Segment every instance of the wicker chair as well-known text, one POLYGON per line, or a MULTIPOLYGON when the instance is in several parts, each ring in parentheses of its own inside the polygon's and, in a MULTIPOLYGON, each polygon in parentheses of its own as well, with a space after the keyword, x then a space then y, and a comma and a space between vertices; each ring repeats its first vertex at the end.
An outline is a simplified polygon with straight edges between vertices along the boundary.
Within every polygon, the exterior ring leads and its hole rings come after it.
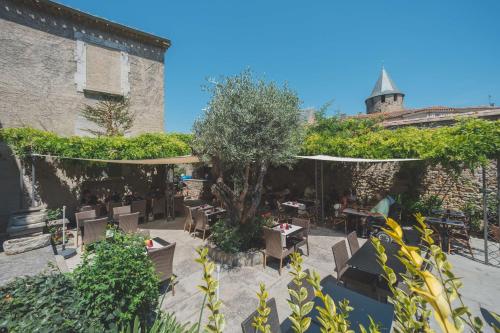
MULTIPOLYGON (((270 326, 270 331, 274 333, 281 333, 280 322, 278 315, 276 303, 275 298, 270 298, 266 303, 267 307, 270 308, 270 312, 268 316, 268 320, 267 322, 270 326)), ((256 330, 252 325, 254 317, 258 315, 257 311, 253 312, 248 318, 243 321, 241 325, 243 333, 254 333, 256 330)))
POLYGON ((350 267, 348 267, 347 262, 349 258, 345 240, 342 240, 332 246, 332 250, 336 267, 335 269, 337 273, 337 283, 343 282, 344 286, 361 292, 366 295, 376 299, 375 289, 377 278, 377 276, 373 276, 350 267))
POLYGON ((448 254, 451 254, 452 247, 452 243, 455 243, 467 248, 471 255, 474 260, 474 256, 470 242, 470 237, 465 223, 464 223, 460 226, 454 227, 449 229, 448 234, 448 245, 447 243, 448 250, 448 254))
POLYGON ((161 282, 168 280, 172 289, 172 294, 175 295, 175 293, 173 281, 174 277, 173 270, 173 261, 175 250, 176 243, 173 243, 158 249, 149 250, 148 255, 152 261, 156 272, 161 282))
POLYGON ((281 231, 268 228, 264 228, 264 235, 266 247, 263 253, 264 257, 263 263, 264 269, 267 264, 267 256, 276 258, 280 260, 279 269, 279 274, 281 275, 282 264, 284 259, 294 251, 294 246, 289 246, 282 248, 281 231))
POLYGON ((77 248, 79 245, 79 241, 78 241, 80 233, 80 228, 83 227, 83 222, 84 220, 95 219, 96 217, 96 211, 94 210, 85 210, 87 211, 83 211, 75 213, 76 226, 75 245, 77 248))
POLYGON ((118 215, 118 220, 119 228, 126 233, 136 233, 138 230, 139 212, 134 212, 136 213, 122 214, 118 215))
POLYGON ((120 206, 118 207, 114 207, 113 210, 113 216, 112 214, 113 221, 117 221, 119 217, 119 215, 124 214, 130 214, 131 212, 131 206, 120 206))
POLYGON ((347 240, 348 242, 351 255, 351 256, 355 254, 359 249, 360 248, 356 231, 353 231, 347 235, 347 240))
POLYGON ((152 213, 153 217, 157 216, 158 215, 162 215, 162 217, 165 217, 166 215, 166 201, 164 197, 160 197, 158 198, 153 198, 152 201, 152 213))
POLYGON ((140 220, 142 218, 144 222, 146 221, 147 211, 147 201, 145 200, 137 200, 131 202, 131 211, 132 213, 139 212, 139 216, 140 220))
MULTIPOLYGON (((299 293, 301 287, 305 287, 307 292, 307 296, 305 300, 301 303, 303 304, 306 303, 315 299, 315 291, 313 286, 308 282, 306 278, 305 278, 301 280, 302 284, 300 288, 295 284, 293 280, 287 285, 287 288, 290 289, 294 290, 295 292, 299 293)), ((310 272, 308 268, 303 272, 307 274, 306 276, 310 276, 310 272)))
POLYGON ((114 212, 113 212, 115 207, 119 207, 123 206, 122 202, 108 202, 106 207, 109 219, 113 219, 113 216, 114 212))
POLYGON ((294 244, 295 251, 300 247, 304 245, 306 245, 307 251, 307 256, 309 256, 309 247, 308 238, 310 227, 310 219, 295 218, 294 216, 291 221, 293 225, 296 225, 302 227, 303 229, 300 233, 293 237, 292 236, 292 241, 294 244))
POLYGON ((191 231, 194 226, 193 214, 193 210, 191 207, 185 206, 184 205, 185 214, 184 231, 186 231, 191 232, 191 231))
POLYGON ((108 218, 104 217, 104 218, 89 220, 84 221, 83 245, 88 245, 92 243, 106 239, 106 230, 108 218))
POLYGON ((205 240, 205 236, 206 232, 210 229, 209 225, 208 218, 204 211, 200 209, 196 209, 193 214, 194 216, 194 232, 198 231, 202 232, 202 239, 205 240))
POLYGON ((94 209, 96 208, 90 205, 83 205, 85 206, 81 206, 79 210, 80 212, 92 210, 96 210, 94 209))

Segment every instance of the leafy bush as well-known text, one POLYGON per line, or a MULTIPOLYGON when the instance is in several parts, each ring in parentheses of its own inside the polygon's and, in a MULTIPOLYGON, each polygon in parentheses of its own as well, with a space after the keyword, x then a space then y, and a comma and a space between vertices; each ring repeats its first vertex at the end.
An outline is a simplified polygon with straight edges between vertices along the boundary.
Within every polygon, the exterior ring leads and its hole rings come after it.
POLYGON ((242 251, 246 251, 250 249, 260 247, 262 244, 263 226, 266 225, 267 221, 261 218, 256 217, 254 222, 249 222, 245 224, 233 225, 227 219, 222 219, 216 222, 211 229, 211 242, 223 251, 230 253, 234 253, 242 251))
POLYGON ((80 137, 76 136, 68 137, 59 136, 55 133, 29 128, 5 128, 0 130, 0 141, 5 141, 18 156, 24 156, 34 153, 76 158, 101 159, 137 159, 160 158, 178 156, 190 154, 191 150, 189 144, 191 136, 186 134, 180 134, 150 133, 128 138, 119 136, 111 137, 80 137))
POLYGON ((144 239, 136 235, 129 235, 116 231, 112 239, 96 243, 93 252, 88 251, 84 254, 82 264, 74 270, 75 284, 83 306, 86 310, 87 316, 96 318, 108 328, 115 328, 130 322, 138 315, 143 321, 156 307, 158 303, 159 287, 159 282, 152 263, 147 254, 144 245, 144 239))
POLYGON ((10 332, 74 332, 103 331, 103 327, 95 320, 89 318, 78 300, 78 295, 74 282, 69 275, 58 274, 45 275, 41 274, 32 277, 18 278, 0 289, 0 332, 2 327, 6 328, 10 332))
POLYGON ((443 200, 439 197, 435 195, 431 195, 429 196, 420 198, 420 199, 412 204, 410 209, 412 215, 419 213, 424 214, 422 215, 427 216, 431 215, 432 211, 442 209, 443 200))
POLYGON ((140 323, 140 318, 136 317, 134 321, 131 325, 127 325, 123 327, 120 331, 122 333, 195 333, 199 332, 197 324, 191 325, 189 323, 181 324, 173 314, 167 313, 162 313, 159 317, 155 319, 149 327, 144 325, 140 323))

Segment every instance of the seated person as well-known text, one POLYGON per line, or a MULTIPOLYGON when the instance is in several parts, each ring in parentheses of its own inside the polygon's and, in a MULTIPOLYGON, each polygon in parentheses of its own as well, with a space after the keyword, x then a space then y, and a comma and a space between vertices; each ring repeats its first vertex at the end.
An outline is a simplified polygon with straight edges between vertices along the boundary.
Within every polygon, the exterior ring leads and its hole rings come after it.
POLYGON ((376 196, 378 202, 370 211, 363 229, 363 233, 366 237, 367 231, 371 230, 371 226, 376 225, 381 225, 385 224, 385 219, 388 217, 390 208, 395 202, 394 198, 388 194, 384 193, 378 193, 376 196))
POLYGON ((350 201, 350 191, 346 190, 343 193, 343 194, 340 199, 340 204, 341 206, 339 210, 341 212, 343 212, 344 209, 347 208, 350 201))

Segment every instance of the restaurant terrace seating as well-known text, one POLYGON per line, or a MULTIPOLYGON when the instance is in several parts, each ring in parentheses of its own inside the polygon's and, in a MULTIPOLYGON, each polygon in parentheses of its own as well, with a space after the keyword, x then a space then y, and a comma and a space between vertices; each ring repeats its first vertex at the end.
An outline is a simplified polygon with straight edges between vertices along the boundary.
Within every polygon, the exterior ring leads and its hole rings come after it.
POLYGON ((96 214, 95 210, 87 210, 75 213, 76 227, 75 244, 78 248, 79 244, 78 238, 81 232, 80 228, 83 227, 83 221, 85 220, 94 219, 96 218, 96 214))
POLYGON ((144 223, 146 221, 147 211, 147 201, 145 200, 136 200, 131 202, 131 211, 132 213, 139 212, 139 219, 143 219, 144 223))
POLYGON ((148 255, 152 261, 156 272, 160 280, 160 282, 164 282, 168 280, 172 289, 172 294, 175 295, 175 291, 173 281, 174 277, 173 270, 173 261, 175 250, 176 242, 165 246, 158 249, 154 249, 148 250, 148 255))
POLYGON ((304 245, 306 245, 307 250, 307 254, 309 257, 309 243, 308 239, 310 227, 310 219, 297 218, 293 217, 291 221, 293 225, 301 226, 304 229, 301 231, 296 235, 292 237, 292 241, 294 245, 295 250, 304 245))
POLYGON ((268 255, 269 256, 280 260, 279 267, 279 273, 281 276, 281 271, 282 267, 283 259, 290 255, 294 250, 293 245, 287 245, 287 247, 282 247, 282 236, 280 231, 269 228, 264 228, 265 249, 263 252, 264 257, 263 264, 264 268, 266 268, 268 255))
POLYGON ((107 223, 108 219, 106 217, 102 218, 89 220, 84 221, 83 223, 84 227, 83 238, 82 244, 86 246, 95 242, 107 239, 106 238, 106 231, 107 223))
POLYGON ((114 212, 113 212, 115 207, 119 207, 123 206, 122 202, 108 202, 107 205, 108 218, 113 219, 114 212))
POLYGON ((205 213, 202 209, 196 209, 193 214, 194 216, 194 232, 198 231, 202 232, 202 239, 205 240, 205 237, 206 233, 210 228, 207 215, 205 213))
POLYGON ((357 235, 358 234, 354 231, 347 235, 347 242, 348 240, 351 256, 358 251, 360 247, 359 244, 357 235))
POLYGON ((127 214, 131 213, 131 206, 120 206, 118 207, 114 207, 113 210, 113 221, 117 221, 119 217, 119 215, 123 214, 127 214))
POLYGON ((120 229, 126 233, 136 233, 138 229, 139 213, 140 215, 139 211, 134 213, 122 214, 118 215, 118 225, 120 229))
POLYGON ((160 215, 163 217, 167 216, 166 215, 166 202, 164 197, 160 197, 158 198, 153 198, 152 201, 152 213, 153 217, 160 215))
POLYGON ((194 226, 193 212, 193 208, 186 206, 184 206, 185 213, 184 230, 185 231, 191 232, 191 231, 194 226))
POLYGON ((335 263, 335 269, 337 273, 337 283, 342 282, 344 286, 350 289, 357 290, 366 295, 374 297, 375 292, 376 276, 370 275, 356 269, 348 266, 347 262, 349 258, 345 240, 341 240, 332 246, 332 250, 335 263))

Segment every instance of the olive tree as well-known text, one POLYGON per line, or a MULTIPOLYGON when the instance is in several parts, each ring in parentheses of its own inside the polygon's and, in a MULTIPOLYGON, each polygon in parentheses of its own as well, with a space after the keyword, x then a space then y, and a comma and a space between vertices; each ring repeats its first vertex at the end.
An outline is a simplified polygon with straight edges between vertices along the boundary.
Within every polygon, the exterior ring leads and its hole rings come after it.
POLYGON ((255 79, 250 71, 245 71, 239 75, 221 78, 220 82, 210 84, 207 89, 212 96, 202 117, 195 122, 194 127, 195 138, 193 144, 194 151, 205 161, 211 163, 214 176, 216 180, 212 189, 217 198, 226 205, 230 222, 235 225, 239 223, 244 224, 253 220, 261 199, 264 178, 269 166, 290 165, 300 150, 302 134, 300 119, 300 101, 296 93, 285 85, 280 87, 274 83, 268 83, 261 79, 255 79))

